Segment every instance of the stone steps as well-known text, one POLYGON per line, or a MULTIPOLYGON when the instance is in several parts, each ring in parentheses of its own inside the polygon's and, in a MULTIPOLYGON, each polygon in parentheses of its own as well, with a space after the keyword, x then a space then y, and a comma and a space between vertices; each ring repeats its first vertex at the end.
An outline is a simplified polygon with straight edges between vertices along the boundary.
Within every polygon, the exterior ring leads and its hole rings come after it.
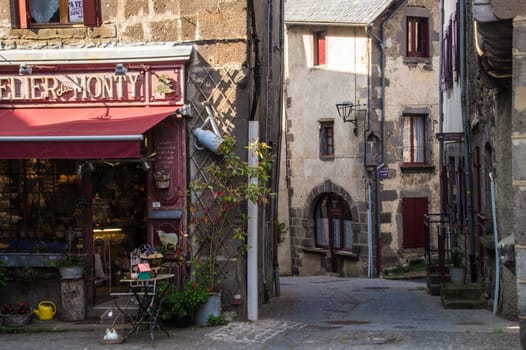
POLYGON ((446 282, 442 284, 440 293, 442 305, 446 308, 451 309, 481 309, 486 307, 486 301, 485 301, 483 288, 478 284, 471 283, 462 285, 446 282))

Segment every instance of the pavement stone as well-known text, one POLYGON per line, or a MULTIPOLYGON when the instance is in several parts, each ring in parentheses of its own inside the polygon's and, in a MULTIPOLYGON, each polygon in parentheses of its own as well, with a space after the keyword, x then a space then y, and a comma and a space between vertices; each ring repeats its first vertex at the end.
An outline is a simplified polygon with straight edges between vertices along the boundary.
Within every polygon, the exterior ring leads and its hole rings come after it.
POLYGON ((281 296, 271 298, 269 303, 261 306, 258 321, 248 322, 235 322, 219 327, 193 327, 181 329, 171 328, 168 336, 158 331, 153 346, 146 331, 132 336, 123 344, 101 344, 104 326, 88 322, 33 321, 27 328, 27 332, 9 334, 4 331, 0 335, 0 348, 13 350, 104 349, 134 350, 154 347, 158 349, 230 349, 279 349, 380 349, 384 350, 445 349, 465 350, 470 349, 520 349, 518 322, 501 319, 485 309, 467 310, 443 309, 439 297, 428 294, 425 289, 425 282, 417 280, 399 281, 380 279, 352 279, 327 276, 310 277, 282 277, 280 285, 281 296))

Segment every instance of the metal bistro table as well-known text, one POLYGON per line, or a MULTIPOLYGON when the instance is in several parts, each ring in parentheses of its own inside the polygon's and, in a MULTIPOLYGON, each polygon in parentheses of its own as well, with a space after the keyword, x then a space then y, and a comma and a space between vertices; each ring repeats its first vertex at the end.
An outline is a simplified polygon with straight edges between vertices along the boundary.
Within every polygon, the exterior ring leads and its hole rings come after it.
POLYGON ((130 337, 134 332, 137 334, 141 325, 144 324, 148 324, 151 342, 154 343, 154 333, 157 326, 168 336, 169 335, 159 316, 163 301, 166 296, 166 292, 169 285, 159 291, 158 281, 168 280, 174 277, 174 274, 160 274, 155 277, 147 279, 121 279, 121 283, 128 283, 130 287, 130 292, 135 298, 139 307, 137 315, 132 321, 133 327, 125 337, 124 341, 130 337))

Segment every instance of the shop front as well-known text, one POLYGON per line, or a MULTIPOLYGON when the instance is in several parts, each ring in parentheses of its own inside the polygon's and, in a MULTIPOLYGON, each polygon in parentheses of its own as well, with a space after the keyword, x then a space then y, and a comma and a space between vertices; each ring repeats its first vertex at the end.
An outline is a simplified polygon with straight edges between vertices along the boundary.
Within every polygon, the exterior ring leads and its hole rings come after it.
POLYGON ((143 243, 159 246, 159 231, 182 235, 184 230, 186 187, 185 119, 183 112, 185 64, 190 57, 191 47, 134 48, 117 49, 12 51, 7 64, 0 65, 0 217, 0 255, 4 265, 13 271, 10 283, 23 284, 16 276, 24 271, 31 271, 31 276, 25 288, 29 291, 24 297, 34 304, 41 300, 51 299, 60 304, 60 293, 54 283, 54 265, 66 254, 87 257, 88 265, 84 278, 88 303, 93 304, 98 296, 107 295, 116 287, 123 273, 129 270, 129 252, 143 243))

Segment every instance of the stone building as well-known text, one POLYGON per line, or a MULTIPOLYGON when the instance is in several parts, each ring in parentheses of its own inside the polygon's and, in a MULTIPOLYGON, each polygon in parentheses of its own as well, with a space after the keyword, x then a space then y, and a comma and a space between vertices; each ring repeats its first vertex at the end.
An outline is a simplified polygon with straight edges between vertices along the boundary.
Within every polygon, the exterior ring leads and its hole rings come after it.
MULTIPOLYGON (((524 18, 524 1, 475 1, 441 1, 441 7, 444 12, 442 35, 443 39, 441 86, 443 100, 441 122, 442 144, 441 165, 444 182, 442 197, 443 212, 448 219, 449 231, 453 234, 452 245, 459 245, 465 253, 466 282, 481 283, 487 296, 486 305, 501 316, 513 319, 526 315, 524 292, 524 213, 522 209, 524 200, 524 128, 522 120, 525 108, 524 101, 524 18)), ((526 339, 524 326, 521 322, 521 336, 523 347, 526 339)))
MULTIPOLYGON (((234 135, 240 156, 245 159, 249 120, 259 122, 259 138, 273 146, 279 146, 281 66, 281 1, 193 1, 163 0, 23 1, 1 0, 2 18, 0 25, 0 114, 5 127, 0 134, 0 185, 1 255, 5 264, 14 268, 30 267, 51 279, 44 287, 34 282, 26 289, 28 301, 35 305, 40 300, 54 300, 60 309, 60 283, 56 283, 48 262, 65 249, 87 255, 94 272, 85 274, 87 306, 95 303, 103 291, 97 281, 110 286, 129 269, 128 252, 142 243, 160 245, 159 230, 175 233, 179 236, 177 254, 186 253, 192 242, 188 237, 186 189, 190 180, 204 175, 203 166, 221 159, 210 151, 195 148, 193 129, 203 125, 209 115, 202 102, 208 102, 220 133, 234 135)), ((257 304, 273 293, 273 218, 277 205, 272 203, 260 210, 262 215, 257 227, 260 242, 257 304)), ((246 260, 242 256, 232 264, 223 288, 223 304, 231 307, 234 294, 241 294, 241 304, 234 309, 240 318, 246 318, 247 296, 246 260)), ((187 271, 178 264, 174 269, 181 279, 187 271)))
POLYGON ((291 256, 280 254, 280 272, 301 275, 334 272, 346 276, 377 276, 387 269, 424 256, 424 214, 439 212, 438 145, 434 138, 438 125, 439 15, 437 3, 433 1, 327 1, 321 9, 315 0, 288 0, 285 5, 285 29, 286 47, 284 93, 285 136, 283 149, 280 200, 280 218, 289 220, 290 244, 281 246, 281 253, 290 248, 291 256), (337 106, 351 108, 350 115, 341 118, 337 106))

